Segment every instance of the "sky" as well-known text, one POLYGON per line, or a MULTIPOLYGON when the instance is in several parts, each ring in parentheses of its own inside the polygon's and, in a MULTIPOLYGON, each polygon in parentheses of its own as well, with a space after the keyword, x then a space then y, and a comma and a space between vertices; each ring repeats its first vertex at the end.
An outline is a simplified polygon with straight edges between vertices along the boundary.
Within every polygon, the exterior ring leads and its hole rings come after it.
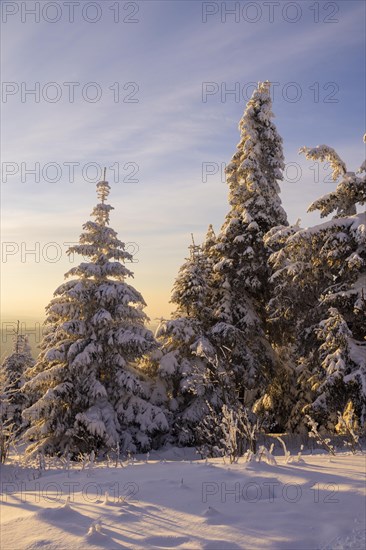
POLYGON ((222 169, 234 153, 239 140, 238 123, 257 81, 271 80, 275 122, 284 142, 286 168, 281 197, 291 224, 301 217, 303 227, 319 222, 317 213, 306 214, 307 207, 314 199, 334 189, 327 167, 307 161, 297 153, 300 147, 327 144, 335 148, 350 170, 356 171, 364 159, 365 85, 365 3, 361 1, 234 2, 164 1, 119 2, 106 0, 94 2, 82 1, 2 2, 1 196, 2 206, 1 306, 3 323, 43 321, 45 308, 66 273, 79 259, 66 256, 67 243, 75 243, 96 201, 95 184, 104 165, 111 188, 111 224, 133 255, 134 286, 143 294, 151 322, 171 314, 170 293, 179 268, 187 254, 193 232, 196 242, 201 242, 211 222, 218 231, 228 210, 227 189, 222 169))

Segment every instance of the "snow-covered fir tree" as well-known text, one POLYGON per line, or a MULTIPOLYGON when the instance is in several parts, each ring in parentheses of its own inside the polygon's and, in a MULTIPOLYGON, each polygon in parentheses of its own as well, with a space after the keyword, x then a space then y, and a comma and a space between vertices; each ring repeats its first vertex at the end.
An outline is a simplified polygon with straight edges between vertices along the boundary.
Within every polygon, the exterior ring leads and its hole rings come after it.
POLYGON ((46 309, 45 333, 38 362, 29 374, 34 376, 25 386, 29 393, 36 392, 42 396, 23 413, 32 423, 25 435, 32 442, 28 452, 41 450, 49 454, 67 452, 76 455, 80 452, 103 451, 116 447, 133 452, 150 448, 156 435, 167 430, 167 421, 161 409, 149 403, 149 384, 144 380, 138 365, 139 359, 157 346, 152 333, 144 327, 147 317, 143 310, 145 303, 140 293, 125 281, 133 274, 124 264, 132 259, 113 229, 109 227, 110 205, 106 203, 111 188, 105 178, 97 186, 98 203, 91 215, 95 220, 86 222, 78 244, 69 248, 68 253, 81 255, 87 259, 64 275, 68 280, 55 291, 53 299, 46 309))
POLYGON ((268 281, 271 273, 268 258, 271 251, 263 242, 264 235, 272 227, 287 223, 286 215, 281 205, 278 182, 282 179, 284 164, 282 141, 272 121, 273 116, 269 82, 259 84, 248 104, 239 126, 241 137, 237 150, 226 170, 231 208, 217 238, 210 227, 205 241, 198 253, 193 253, 182 267, 174 286, 172 300, 178 306, 173 319, 162 324, 158 334, 163 354, 159 369, 160 375, 170 380, 171 405, 176 409, 175 417, 180 419, 180 442, 196 441, 199 434, 207 430, 196 430, 199 422, 209 425, 208 417, 217 414, 220 420, 223 405, 237 409, 243 405, 252 406, 279 366, 279 359, 272 347, 267 332, 265 307, 269 298, 268 281))
POLYGON ((236 152, 226 169, 229 197, 231 207, 216 241, 214 270, 216 275, 215 315, 216 321, 211 330, 212 336, 218 345, 229 351, 229 363, 242 399, 246 406, 252 406, 272 377, 278 360, 269 340, 266 323, 266 306, 269 299, 269 278, 272 272, 267 261, 271 251, 264 243, 264 235, 273 227, 287 224, 287 219, 279 197, 279 181, 283 180, 284 159, 281 139, 272 120, 273 116, 269 82, 259 83, 248 104, 239 125, 241 136, 236 152))
POLYGON ((217 375, 211 361, 215 354, 215 350, 208 337, 209 329, 212 324, 212 301, 210 291, 210 280, 212 265, 208 251, 215 241, 214 229, 210 226, 204 243, 200 246, 194 244, 189 247, 190 254, 180 269, 172 291, 171 301, 177 307, 171 319, 161 322, 156 335, 161 347, 158 363, 158 377, 164 385, 171 414, 171 436, 173 441, 181 445, 198 444, 197 426, 210 411, 208 407, 221 408, 220 391, 216 382, 217 375))
POLYGON ((18 322, 14 337, 14 346, 13 351, 3 362, 0 368, 2 404, 1 405, 1 421, 2 425, 12 426, 11 431, 14 436, 18 435, 24 426, 22 416, 22 412, 28 403, 27 396, 23 393, 23 388, 25 381, 25 375, 26 371, 34 366, 34 362, 27 336, 21 333, 18 322))
POLYGON ((319 355, 322 370, 317 382, 316 388, 318 396, 313 405, 316 410, 320 409, 331 413, 332 420, 335 421, 337 412, 344 409, 346 403, 350 400, 357 405, 358 412, 362 411, 363 422, 365 420, 366 390, 366 345, 356 341, 344 318, 336 308, 330 308, 328 318, 320 322, 317 331, 317 335, 320 342, 319 355))
POLYGON ((344 163, 332 148, 323 145, 312 149, 305 148, 301 149, 308 159, 329 162, 332 168, 334 181, 339 181, 336 189, 317 200, 309 207, 309 211, 320 210, 322 217, 335 213, 332 219, 308 229, 301 229, 297 226, 273 229, 266 237, 268 245, 278 249, 272 254, 271 261, 276 271, 272 278, 275 286, 274 294, 269 307, 272 320, 277 327, 297 349, 299 398, 292 416, 292 427, 300 422, 303 409, 310 405, 323 423, 332 429, 337 419, 337 411, 343 410, 349 400, 353 402, 356 413, 363 423, 366 418, 366 306, 365 297, 366 275, 366 233, 365 212, 357 213, 357 205, 365 205, 366 195, 365 162, 357 173, 348 172, 344 163))
MULTIPOLYGON (((210 271, 206 256, 203 253, 202 247, 196 245, 192 236, 192 240, 193 244, 189 247, 190 251, 189 256, 179 270, 177 278, 174 284, 171 298, 171 302, 177 305, 177 309, 176 314, 194 318, 198 318, 203 321, 209 317, 211 311, 207 311, 208 307, 208 288, 210 271)), ((210 226, 208 232, 211 233, 212 227, 210 226)))

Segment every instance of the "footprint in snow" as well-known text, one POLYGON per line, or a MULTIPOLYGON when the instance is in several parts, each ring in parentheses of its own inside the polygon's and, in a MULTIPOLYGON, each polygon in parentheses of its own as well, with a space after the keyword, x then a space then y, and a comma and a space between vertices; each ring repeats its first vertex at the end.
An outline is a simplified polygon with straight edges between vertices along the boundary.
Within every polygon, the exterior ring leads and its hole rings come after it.
POLYGON ((146 546, 150 545, 154 548, 179 548, 180 545, 185 545, 191 540, 187 537, 173 536, 166 536, 160 535, 162 536, 155 536, 149 537, 144 539, 144 545, 146 546))

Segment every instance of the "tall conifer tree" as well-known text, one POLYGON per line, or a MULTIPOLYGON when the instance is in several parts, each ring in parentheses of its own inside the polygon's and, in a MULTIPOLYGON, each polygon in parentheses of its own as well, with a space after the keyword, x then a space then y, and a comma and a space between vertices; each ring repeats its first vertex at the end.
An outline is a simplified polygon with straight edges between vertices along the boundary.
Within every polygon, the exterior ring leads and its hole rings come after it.
POLYGON ((113 207, 106 203, 111 188, 105 178, 97 186, 98 203, 91 213, 94 220, 85 223, 78 244, 69 248, 68 253, 81 255, 88 260, 71 269, 65 276, 68 280, 55 291, 53 299, 46 309, 45 333, 38 362, 30 373, 33 377, 27 385, 28 393, 36 392, 42 396, 24 414, 32 423, 26 434, 32 442, 29 451, 41 450, 52 454, 67 451, 75 455, 80 452, 103 451, 120 445, 121 450, 145 450, 150 448, 155 435, 167 429, 167 421, 161 409, 148 403, 148 388, 138 368, 138 361, 156 346, 152 333, 144 327, 147 317, 143 310, 145 303, 140 293, 125 281, 133 275, 124 264, 132 259, 123 242, 118 239, 117 234, 109 225, 109 216, 113 207))

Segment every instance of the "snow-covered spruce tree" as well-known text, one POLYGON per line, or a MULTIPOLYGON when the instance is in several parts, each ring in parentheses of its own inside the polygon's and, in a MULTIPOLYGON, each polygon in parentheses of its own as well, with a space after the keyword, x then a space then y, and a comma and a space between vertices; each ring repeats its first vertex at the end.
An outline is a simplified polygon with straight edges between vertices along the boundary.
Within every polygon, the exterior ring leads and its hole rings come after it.
POLYGON ((158 361, 158 377, 164 385, 171 413, 171 440, 180 445, 199 444, 197 426, 206 415, 210 414, 210 407, 221 410, 222 397, 217 380, 217 372, 212 360, 217 352, 208 338, 209 329, 212 324, 212 300, 210 292, 210 279, 212 268, 209 250, 215 241, 215 237, 212 226, 209 226, 205 242, 201 246, 191 245, 189 256, 181 267, 173 288, 171 300, 177 307, 171 319, 163 321, 158 328, 156 336, 160 345, 160 357, 158 361))
POLYGON ((319 355, 322 369, 316 379, 316 388, 318 396, 313 404, 313 408, 317 411, 321 411, 329 414, 334 424, 339 410, 343 410, 349 399, 356 403, 358 412, 361 416, 363 423, 366 419, 366 342, 357 342, 342 315, 336 308, 330 308, 328 318, 320 322, 316 332, 320 342, 319 355))
POLYGON ((266 319, 266 306, 269 299, 269 279, 271 272, 268 261, 271 250, 263 241, 264 235, 273 227, 287 224, 286 215, 281 205, 278 181, 283 180, 284 159, 281 139, 272 120, 273 116, 269 81, 259 84, 247 106, 239 125, 241 136, 236 152, 226 169, 230 204, 231 208, 217 237, 215 271, 217 278, 216 282, 215 311, 216 322, 212 328, 211 333, 217 344, 230 351, 229 363, 245 406, 251 407, 273 376, 277 359, 268 337, 266 319))
MULTIPOLYGON (((203 322, 208 319, 211 311, 207 311, 208 307, 208 289, 210 269, 206 256, 203 253, 202 247, 195 244, 192 235, 192 240, 193 244, 189 247, 190 251, 189 256, 179 270, 177 278, 174 284, 171 298, 171 302, 177 305, 177 309, 176 314, 199 319, 203 322)), ((208 232, 212 230, 210 225, 208 232)))
POLYGON ((1 422, 2 426, 8 426, 11 432, 15 437, 18 436, 24 427, 24 423, 22 417, 22 412, 28 403, 27 397, 23 391, 23 387, 25 382, 25 375, 26 371, 34 366, 34 360, 31 354, 31 351, 27 336, 20 333, 19 322, 14 337, 14 348, 12 353, 5 359, 0 368, 2 404, 1 405, 1 422))
POLYGON ((113 207, 106 203, 110 188, 106 180, 97 183, 97 193, 100 201, 91 213, 95 221, 89 221, 85 224, 78 244, 68 250, 68 254, 79 254, 89 259, 72 268, 65 276, 69 279, 54 292, 54 298, 47 307, 46 333, 41 344, 41 351, 38 361, 33 370, 34 377, 26 384, 27 392, 41 392, 41 398, 23 413, 32 423, 25 436, 32 441, 28 452, 40 450, 50 454, 66 452, 76 455, 80 452, 105 451, 120 444, 121 450, 146 450, 150 448, 154 436, 167 429, 167 421, 161 409, 149 403, 147 392, 148 384, 143 380, 137 364, 140 358, 156 346, 153 334, 143 326, 147 318, 143 310, 145 303, 140 293, 124 280, 133 275, 123 263, 132 259, 113 229, 109 227, 109 214, 113 207))
POLYGON ((343 410, 350 398, 354 404, 357 416, 364 422, 366 417, 366 345, 365 341, 366 321, 365 287, 366 283, 366 234, 365 213, 357 213, 357 205, 364 205, 366 197, 365 162, 357 174, 347 171, 344 163, 332 148, 323 145, 312 149, 301 149, 308 159, 330 162, 333 170, 333 180, 339 181, 336 190, 318 199, 309 207, 309 211, 320 210, 322 217, 335 212, 335 216, 330 220, 308 229, 292 228, 281 228, 270 231, 266 238, 269 245, 280 248, 272 254, 271 261, 276 271, 272 278, 275 285, 274 296, 270 304, 270 314, 279 331, 286 334, 286 338, 297 347, 299 398, 291 420, 294 425, 300 422, 304 407, 311 405, 319 421, 332 428, 337 419, 337 411, 343 410))

